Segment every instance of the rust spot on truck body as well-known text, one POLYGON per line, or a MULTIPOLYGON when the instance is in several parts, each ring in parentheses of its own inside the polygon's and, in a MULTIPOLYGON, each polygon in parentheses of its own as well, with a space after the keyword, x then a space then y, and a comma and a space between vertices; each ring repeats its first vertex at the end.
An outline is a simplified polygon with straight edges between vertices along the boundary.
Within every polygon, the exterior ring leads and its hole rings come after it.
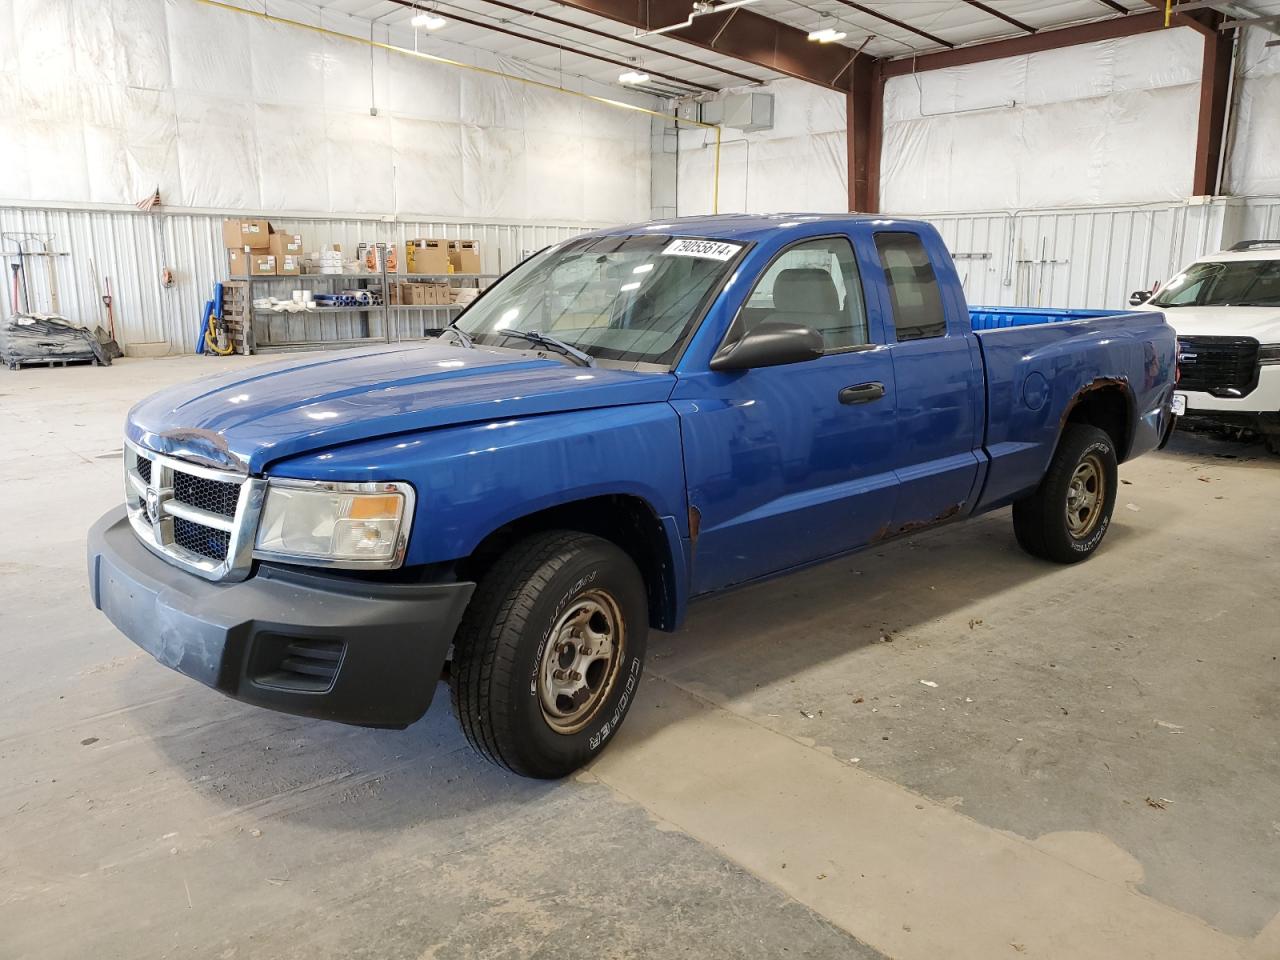
POLYGON ((1063 432, 1072 412, 1086 395, 1101 390, 1118 388, 1127 392, 1128 384, 1127 379, 1122 377, 1102 377, 1094 380, 1082 387, 1065 406, 1059 420, 1059 433, 1063 432))
POLYGON ((890 524, 886 524, 876 531, 869 542, 872 544, 921 530, 946 521, 958 515, 964 506, 963 502, 959 502, 948 507, 932 518, 908 521, 895 528, 890 524))

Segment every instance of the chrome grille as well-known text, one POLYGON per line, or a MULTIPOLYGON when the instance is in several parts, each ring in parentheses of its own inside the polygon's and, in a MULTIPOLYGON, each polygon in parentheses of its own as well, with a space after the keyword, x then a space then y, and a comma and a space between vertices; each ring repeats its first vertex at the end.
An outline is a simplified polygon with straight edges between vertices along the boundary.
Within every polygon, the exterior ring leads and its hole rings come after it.
POLYGON ((179 566, 209 579, 242 579, 250 572, 253 538, 267 481, 197 465, 125 443, 126 507, 134 531, 148 548, 179 566))
POLYGON ((173 492, 174 500, 222 516, 234 518, 240 491, 240 483, 230 482, 210 479, 192 474, 175 471, 173 481, 173 492))
POLYGON ((174 543, 183 549, 216 561, 225 561, 228 552, 230 537, 229 532, 208 527, 176 516, 173 521, 174 543))

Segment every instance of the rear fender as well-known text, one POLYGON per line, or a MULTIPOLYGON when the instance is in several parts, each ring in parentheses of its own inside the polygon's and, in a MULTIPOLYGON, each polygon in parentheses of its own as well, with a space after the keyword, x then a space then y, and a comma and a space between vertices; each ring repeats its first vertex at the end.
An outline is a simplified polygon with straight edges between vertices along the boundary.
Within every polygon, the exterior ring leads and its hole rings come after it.
POLYGON ((1117 457, 1123 460, 1155 448, 1164 429, 1173 384, 1174 334, 1159 314, 1128 314, 1117 316, 983 332, 977 334, 987 374, 988 395, 987 450, 992 462, 977 510, 993 509, 1035 490, 1043 476, 1073 411, 1101 390, 1123 391, 1127 406, 1125 431, 1117 441, 1117 457))

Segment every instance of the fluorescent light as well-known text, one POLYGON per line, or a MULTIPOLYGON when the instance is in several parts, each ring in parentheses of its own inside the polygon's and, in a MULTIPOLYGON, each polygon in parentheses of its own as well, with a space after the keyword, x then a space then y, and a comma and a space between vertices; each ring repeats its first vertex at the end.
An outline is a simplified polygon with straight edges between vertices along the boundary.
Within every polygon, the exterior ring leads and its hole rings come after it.
POLYGON ((845 39, 846 33, 830 27, 810 32, 807 36, 807 40, 825 44, 845 39))
POLYGON ((618 78, 620 83, 634 85, 648 83, 651 77, 646 73, 631 70, 623 73, 618 78))
POLYGON ((412 26, 416 28, 423 28, 429 30, 435 30, 447 25, 447 20, 437 14, 425 12, 420 12, 415 14, 411 21, 412 26))
POLYGON ((638 289, 642 284, 638 281, 626 283, 621 285, 619 289, 622 292, 638 289))

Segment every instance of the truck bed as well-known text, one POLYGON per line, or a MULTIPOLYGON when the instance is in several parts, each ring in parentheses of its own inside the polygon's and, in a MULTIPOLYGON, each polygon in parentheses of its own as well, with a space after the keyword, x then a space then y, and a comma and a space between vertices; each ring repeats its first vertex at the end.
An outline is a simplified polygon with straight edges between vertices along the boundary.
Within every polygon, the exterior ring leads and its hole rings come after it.
POLYGON ((973 308, 974 314, 988 314, 994 325, 984 328, 975 323, 986 379, 987 409, 984 444, 991 461, 977 510, 1003 505, 1035 488, 1046 470, 1062 426, 1061 419, 1078 394, 1100 386, 1122 385, 1130 400, 1129 443, 1116 453, 1121 461, 1156 447, 1160 438, 1160 413, 1173 387, 1174 335, 1158 311, 1113 312, 1008 308, 973 308))
POLYGON ((1079 320, 1122 315, 1132 311, 1118 311, 1091 309, 1022 307, 970 306, 969 311, 972 329, 978 331, 1079 320))

